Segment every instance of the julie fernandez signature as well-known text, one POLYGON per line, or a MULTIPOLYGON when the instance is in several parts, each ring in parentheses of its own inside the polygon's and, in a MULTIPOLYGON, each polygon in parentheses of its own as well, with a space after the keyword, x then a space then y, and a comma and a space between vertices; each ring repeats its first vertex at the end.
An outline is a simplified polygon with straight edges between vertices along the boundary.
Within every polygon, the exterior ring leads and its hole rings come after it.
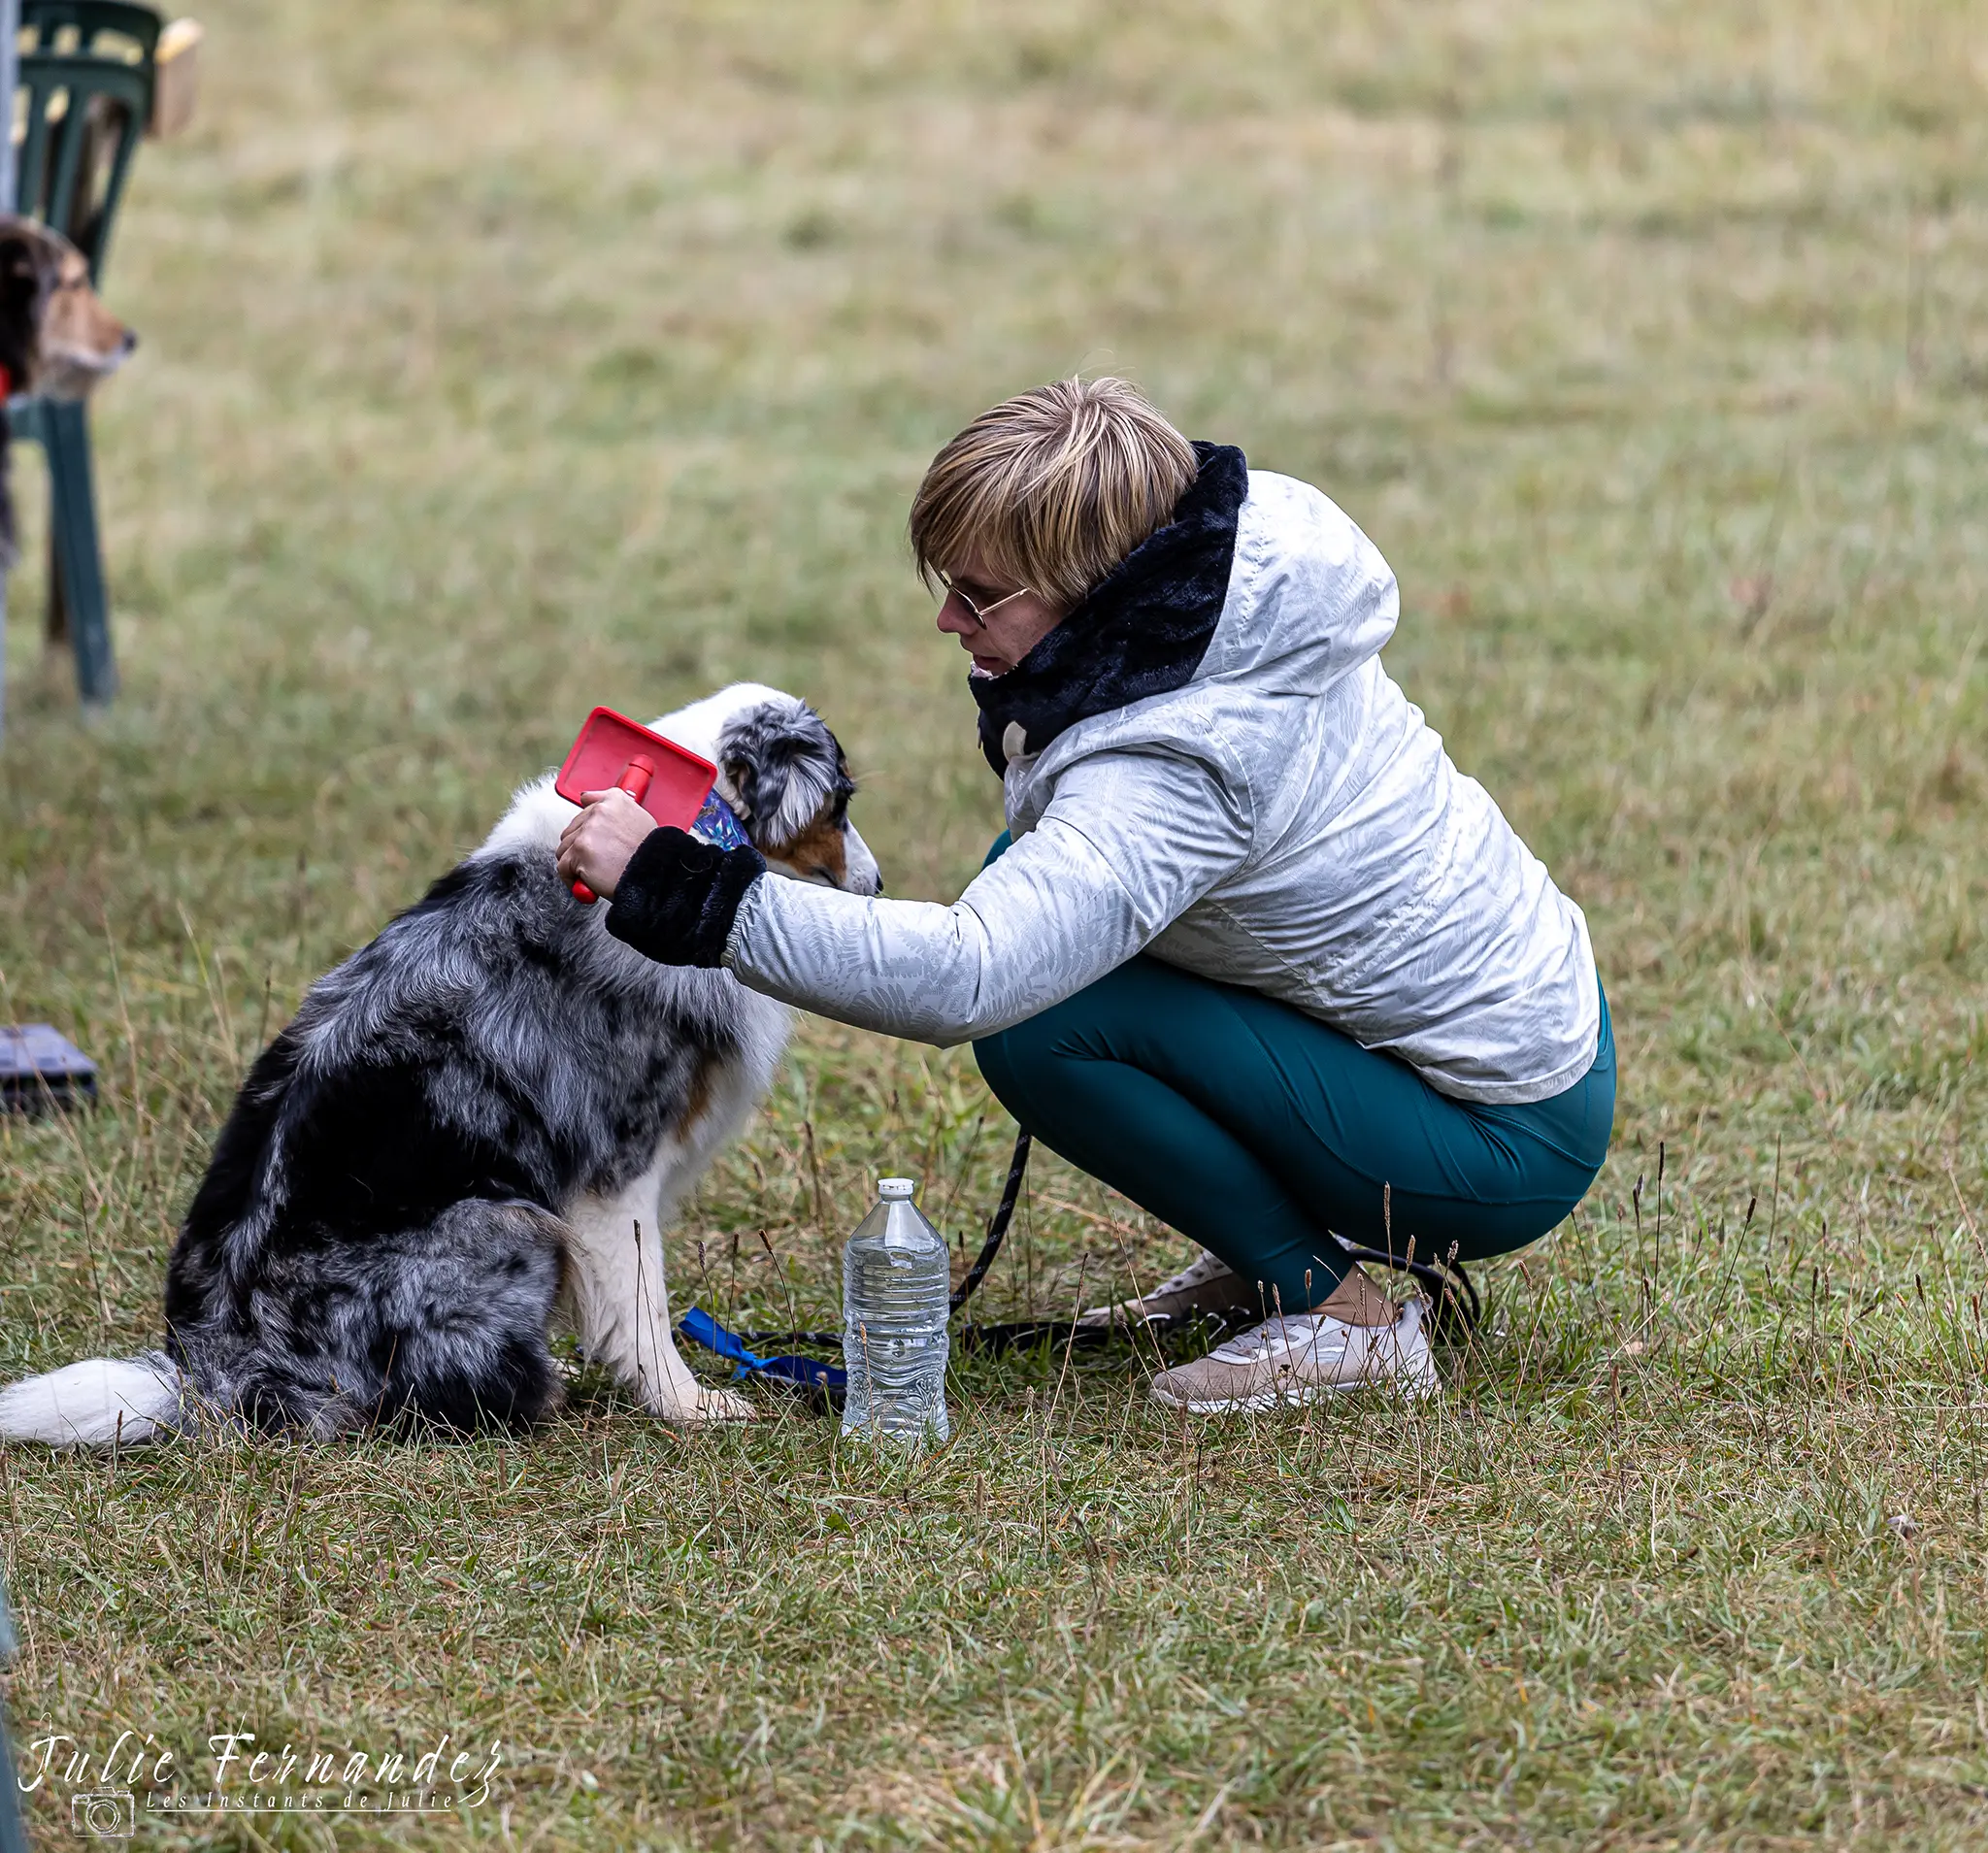
POLYGON ((380 1752, 345 1747, 335 1750, 284 1741, 280 1748, 264 1747, 253 1731, 216 1732, 207 1738, 207 1756, 184 1768, 173 1747, 159 1743, 154 1734, 126 1730, 101 1754, 70 1734, 50 1731, 28 1740, 16 1780, 22 1794, 58 1786, 69 1790, 78 1827, 103 1836, 128 1835, 144 1790, 143 1812, 214 1811, 326 1812, 422 1811, 479 1806, 489 1799, 491 1781, 503 1760, 501 1740, 492 1740, 486 1752, 451 1748, 447 1732, 418 1756, 400 1748, 380 1752))

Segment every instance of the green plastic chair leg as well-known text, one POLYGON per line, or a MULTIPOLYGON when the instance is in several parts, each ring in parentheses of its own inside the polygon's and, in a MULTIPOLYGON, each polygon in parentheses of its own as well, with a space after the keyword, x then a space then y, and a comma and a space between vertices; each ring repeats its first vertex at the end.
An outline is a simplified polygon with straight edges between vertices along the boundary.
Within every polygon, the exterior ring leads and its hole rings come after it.
POLYGON ((50 474, 50 523, 75 658, 79 694, 83 703, 97 708, 109 704, 117 687, 98 534, 86 407, 80 403, 45 402, 41 409, 42 433, 50 474))

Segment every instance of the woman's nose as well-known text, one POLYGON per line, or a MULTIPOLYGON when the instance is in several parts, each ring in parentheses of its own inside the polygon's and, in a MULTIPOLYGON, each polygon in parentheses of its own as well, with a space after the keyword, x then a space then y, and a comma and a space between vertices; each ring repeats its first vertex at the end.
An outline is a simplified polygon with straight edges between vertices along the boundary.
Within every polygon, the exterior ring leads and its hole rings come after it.
POLYGON ((977 628, 957 594, 949 592, 940 608, 936 618, 937 626, 942 632, 963 636, 971 635, 977 628))

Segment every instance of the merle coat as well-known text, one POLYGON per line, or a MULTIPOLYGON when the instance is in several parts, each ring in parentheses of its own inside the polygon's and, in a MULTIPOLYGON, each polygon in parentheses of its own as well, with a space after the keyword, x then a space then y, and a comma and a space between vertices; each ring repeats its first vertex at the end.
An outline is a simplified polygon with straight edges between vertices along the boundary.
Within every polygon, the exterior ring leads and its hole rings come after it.
MULTIPOLYGON (((556 1404, 562 1381, 547 1342, 555 1316, 572 1322, 588 1356, 614 1371, 653 1413, 681 1422, 746 1412, 737 1396, 698 1386, 672 1342, 660 1237, 680 1199, 764 1093, 788 1033, 785 1008, 744 989, 727 972, 660 967, 605 932, 606 908, 580 905, 553 869, 558 834, 573 812, 546 778, 524 788, 487 842, 355 954, 317 981, 246 1079, 183 1221, 166 1274, 164 1352, 137 1361, 81 1364, 0 1392, 0 1434, 54 1440, 140 1440, 203 1409, 257 1427, 333 1436, 413 1416, 453 1431, 530 1424, 556 1404)), ((745 684, 655 724, 721 766, 720 787, 773 870, 874 893, 877 866, 845 816, 851 784, 837 742, 809 708, 776 691, 745 684)))

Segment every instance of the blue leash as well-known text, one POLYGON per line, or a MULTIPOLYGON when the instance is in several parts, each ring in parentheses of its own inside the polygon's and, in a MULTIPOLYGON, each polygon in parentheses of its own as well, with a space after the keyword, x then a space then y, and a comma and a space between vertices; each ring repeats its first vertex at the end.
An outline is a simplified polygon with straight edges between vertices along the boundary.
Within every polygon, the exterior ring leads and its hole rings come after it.
POLYGON ((736 1364, 735 1379, 761 1374, 834 1398, 845 1393, 847 1377, 845 1369, 800 1355, 759 1356, 748 1349, 741 1337, 719 1324, 700 1307, 687 1311, 677 1328, 679 1336, 736 1364))

